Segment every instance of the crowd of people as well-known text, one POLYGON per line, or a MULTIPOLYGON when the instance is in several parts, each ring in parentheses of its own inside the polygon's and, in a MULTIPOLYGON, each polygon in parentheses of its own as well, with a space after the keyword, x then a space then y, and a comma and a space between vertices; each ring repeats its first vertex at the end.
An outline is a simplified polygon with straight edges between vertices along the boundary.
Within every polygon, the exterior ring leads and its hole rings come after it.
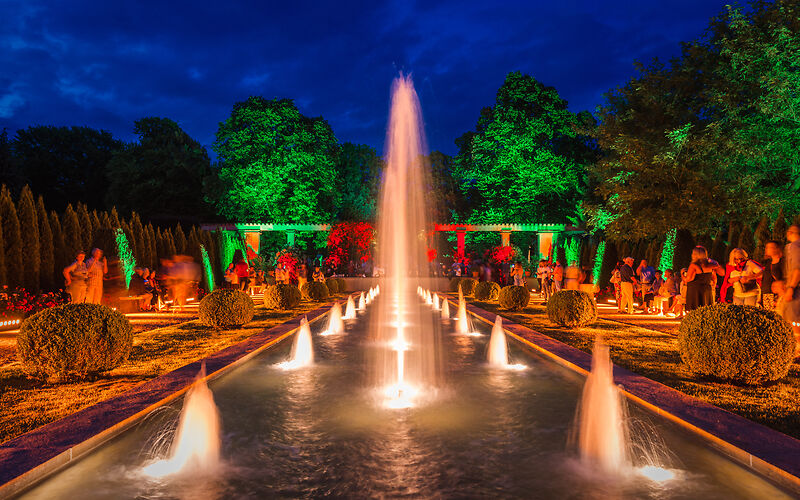
POLYGON ((309 281, 325 282, 327 276, 319 264, 315 264, 312 272, 308 263, 302 261, 295 266, 289 266, 285 264, 277 263, 274 269, 268 273, 261 269, 257 268, 249 263, 241 250, 236 250, 230 263, 225 270, 225 287, 241 290, 253 295, 262 293, 268 284, 293 284, 300 287, 309 281))

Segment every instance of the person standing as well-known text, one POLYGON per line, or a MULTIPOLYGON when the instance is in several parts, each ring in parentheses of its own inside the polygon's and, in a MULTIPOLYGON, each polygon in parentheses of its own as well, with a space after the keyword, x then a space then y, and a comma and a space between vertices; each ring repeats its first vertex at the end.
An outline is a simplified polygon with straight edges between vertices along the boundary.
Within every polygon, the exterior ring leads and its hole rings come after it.
POLYGON ((86 303, 100 304, 102 302, 103 290, 103 278, 108 272, 107 261, 103 255, 103 251, 98 248, 94 248, 91 253, 92 257, 86 262, 87 274, 87 280, 86 303))
POLYGON ((649 265, 646 259, 642 259, 636 270, 637 279, 640 281, 640 292, 642 299, 642 308, 645 313, 649 312, 651 306, 653 301, 653 294, 652 289, 656 276, 656 269, 649 265))
POLYGON ((725 268, 715 261, 708 258, 708 254, 706 248, 702 246, 696 246, 692 251, 692 261, 688 269, 685 280, 687 284, 686 291, 686 298, 685 311, 688 312, 703 306, 714 304, 713 272, 721 275, 725 274, 725 268))
POLYGON ((560 262, 556 261, 553 268, 552 279, 553 277, 553 292, 561 291, 562 290, 564 275, 564 269, 560 262))
POLYGON ((77 253, 75 262, 64 268, 63 273, 65 280, 66 289, 70 296, 71 303, 82 303, 85 301, 87 292, 87 267, 85 261, 85 252, 81 250, 77 253))
POLYGON ((620 270, 623 265, 625 265, 623 261, 618 261, 611 273, 610 282, 614 288, 614 298, 618 308, 618 312, 622 312, 621 305, 621 285, 620 270))
POLYGON ((325 276, 320 267, 321 266, 315 266, 315 268, 312 277, 313 281, 318 282, 325 282, 325 276))
POLYGON ((760 288, 757 280, 763 275, 763 268, 757 263, 749 258, 747 252, 740 248, 734 248, 730 254, 729 261, 734 267, 729 276, 729 282, 733 284, 733 303, 741 305, 756 305, 760 294, 760 288))
POLYGON ((550 280, 551 270, 546 260, 542 259, 539 263, 536 274, 537 279, 539 283, 541 293, 546 303, 549 298, 550 294, 550 280))
POLYGON ((524 270, 522 266, 519 262, 515 262, 511 271, 511 276, 513 280, 513 284, 516 286, 524 286, 525 284, 524 274, 524 270))
POLYGON ((784 269, 785 265, 782 247, 780 243, 774 240, 766 241, 764 252, 766 257, 763 265, 762 282, 761 286, 762 292, 762 306, 768 310, 776 310, 779 299, 784 291, 784 269))
POLYGON ((791 325, 794 332, 796 342, 795 353, 796 359, 800 354, 800 226, 796 225, 792 225, 787 229, 786 238, 789 242, 785 248, 786 273, 785 278, 786 283, 783 299, 784 304, 779 305, 785 320, 791 325))
POLYGON ((627 257, 623 260, 623 264, 620 268, 620 285, 621 299, 619 305, 619 310, 621 313, 634 314, 634 298, 633 300, 634 286, 637 282, 633 268, 634 260, 632 257, 627 257))
POLYGON ((308 282, 308 266, 304 261, 299 267, 297 273, 298 284, 298 288, 302 288, 303 285, 308 282))

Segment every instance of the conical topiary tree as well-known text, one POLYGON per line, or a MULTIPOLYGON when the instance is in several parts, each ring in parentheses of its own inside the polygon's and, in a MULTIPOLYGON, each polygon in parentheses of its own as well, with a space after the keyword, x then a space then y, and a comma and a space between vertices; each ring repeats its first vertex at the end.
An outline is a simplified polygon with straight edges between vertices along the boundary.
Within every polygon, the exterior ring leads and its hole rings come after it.
POLYGON ((788 228, 785 217, 783 209, 781 208, 777 217, 773 225, 772 235, 772 239, 780 242, 785 243, 786 231, 788 228))
POLYGON ((185 234, 179 222, 174 229, 173 236, 175 245, 175 249, 178 254, 184 254, 188 251, 186 250, 187 242, 185 234))
POLYGON ((86 206, 82 203, 78 203, 76 213, 77 214, 80 228, 81 240, 81 247, 84 248, 87 252, 91 252, 91 246, 93 242, 93 231, 92 222, 86 206))
POLYGON ((156 242, 155 231, 153 227, 152 223, 148 223, 145 229, 147 235, 148 247, 148 252, 150 260, 150 267, 154 269, 159 266, 159 255, 156 249, 156 242))
POLYGON ((752 255, 755 247, 754 236, 753 232, 749 224, 744 224, 742 228, 738 242, 737 247, 742 249, 746 251, 748 255, 752 255))
MULTIPOLYGON (((7 273, 6 269, 5 260, 4 245, 0 243, 0 286, 8 284, 7 277, 7 273)), ((2 223, 0 223, 0 242, 4 241, 3 240, 2 227, 2 223)))
POLYGON ((35 202, 30 188, 26 185, 22 190, 17 205, 17 210, 21 233, 22 254, 25 267, 22 276, 22 285, 31 292, 40 292, 40 267, 42 258, 39 239, 39 226, 35 202))
POLYGON ((50 225, 50 221, 44 204, 43 197, 39 196, 36 204, 37 212, 37 220, 39 228, 39 239, 41 260, 40 265, 40 280, 41 288, 46 291, 55 290, 57 282, 54 275, 55 267, 55 258, 52 231, 50 225))
POLYGON ((769 225, 769 221, 766 216, 763 216, 755 230, 755 246, 753 254, 753 258, 759 261, 763 259, 764 255, 764 250, 766 242, 770 240, 772 234, 769 225))
POLYGON ((10 193, 4 185, 0 191, 0 222, 2 225, 3 240, 2 241, 5 259, 6 271, 6 284, 11 288, 15 288, 23 285, 23 277, 24 271, 23 266, 22 243, 20 226, 16 208, 10 193))
POLYGON ((55 211, 49 212, 49 218, 53 241, 54 271, 53 269, 54 284, 56 288, 60 288, 63 280, 62 273, 64 267, 71 263, 68 259, 60 219, 55 211))
POLYGON ((727 245, 725 253, 725 262, 727 262, 729 256, 731 251, 738 246, 741 235, 741 231, 742 227, 741 223, 737 221, 731 221, 729 225, 727 241, 727 245))
POLYGON ((70 203, 62 216, 62 231, 64 239, 65 254, 68 263, 73 261, 78 250, 82 250, 88 253, 91 249, 84 248, 83 243, 78 216, 70 203))

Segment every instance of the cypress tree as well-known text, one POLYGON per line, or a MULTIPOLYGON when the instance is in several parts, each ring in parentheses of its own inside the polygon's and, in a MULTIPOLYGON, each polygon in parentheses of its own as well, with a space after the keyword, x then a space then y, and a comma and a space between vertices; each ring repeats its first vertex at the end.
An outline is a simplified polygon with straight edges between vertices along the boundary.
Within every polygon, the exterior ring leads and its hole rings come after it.
POLYGON ((93 210, 90 215, 91 225, 92 223, 93 236, 93 240, 97 240, 97 233, 100 229, 104 227, 101 222, 100 218, 96 210, 93 210))
POLYGON ((146 227, 146 231, 148 239, 149 251, 151 262, 151 268, 157 268, 160 264, 158 254, 156 246, 156 240, 155 231, 152 223, 148 222, 146 227))
POLYGON ((750 225, 746 223, 742 228, 738 242, 737 247, 742 249, 746 251, 749 255, 753 253, 755 248, 754 235, 750 225))
POLYGON ((114 229, 111 222, 108 212, 105 211, 104 210, 100 216, 100 223, 102 228, 107 229, 114 229))
POLYGON ((679 229, 676 234, 674 260, 673 258, 674 266, 678 269, 689 266, 691 260, 691 252, 695 245, 695 244, 692 234, 687 230, 683 229, 679 229))
POLYGON ((23 264, 22 245, 20 225, 16 208, 9 191, 5 185, 0 190, 0 220, 2 224, 3 243, 6 269, 6 281, 9 287, 12 288, 23 286, 23 264))
POLYGON ((28 291, 39 292, 41 288, 40 283, 40 268, 42 257, 40 248, 39 227, 36 205, 30 188, 26 185, 22 190, 17 205, 17 209, 21 232, 22 253, 25 266, 23 276, 23 285, 28 291))
POLYGON ((182 255, 187 253, 186 246, 187 246, 187 242, 185 234, 181 227, 180 223, 178 223, 173 234, 175 245, 175 249, 177 253, 182 255))
POLYGON ((119 217, 119 216, 115 207, 112 207, 109 217, 111 226, 112 229, 116 229, 122 227, 122 222, 119 217))
POLYGON ((602 257, 601 269, 599 281, 597 284, 601 289, 607 286, 611 277, 613 271, 620 257, 618 256, 617 245, 607 241, 605 247, 605 251, 602 257))
POLYGON ((772 239, 773 239, 782 243, 785 243, 786 233, 788 226, 786 222, 783 209, 781 208, 777 218, 773 226, 772 235, 772 239))
POLYGON ((165 249, 164 239, 160 228, 156 228, 156 235, 155 239, 156 251, 157 258, 160 259, 168 258, 167 253, 165 249))
POLYGON ((53 242, 54 268, 53 274, 55 282, 55 286, 59 287, 62 282, 62 269, 72 262, 68 259, 60 219, 55 211, 51 211, 49 215, 50 226, 52 234, 53 242))
POLYGON ((165 250, 169 258, 177 254, 176 248, 173 236, 171 231, 168 227, 163 234, 165 242, 165 250))
POLYGON ((91 219, 89 215, 87 207, 82 203, 78 203, 77 208, 77 214, 81 233, 81 245, 87 252, 91 251, 92 245, 94 238, 94 230, 91 219))
POLYGON ((55 289, 56 280, 54 275, 55 267, 55 258, 52 232, 48 215, 45 208, 42 196, 39 196, 37 202, 37 219, 39 227, 39 237, 41 261, 40 266, 40 282, 42 289, 47 291, 55 289))
POLYGON ((147 254, 146 249, 147 245, 146 238, 140 217, 133 211, 130 222, 130 228, 133 238, 134 245, 132 248, 134 249, 136 261, 142 265, 147 265, 147 254))
POLYGON ((65 265, 73 261, 78 251, 82 250, 88 253, 91 249, 84 248, 78 216, 70 203, 62 216, 62 231, 64 239, 64 246, 66 261, 65 265))
POLYGON ((727 262, 729 256, 731 251, 736 248, 739 242, 741 235, 741 229, 742 227, 740 223, 732 220, 729 224, 728 237, 728 242, 725 254, 725 258, 724 261, 727 262))
POLYGON ((755 238, 756 242, 755 249, 753 253, 753 258, 759 261, 763 258, 765 245, 767 241, 771 238, 771 233, 769 225, 769 221, 765 215, 761 219, 755 231, 755 238))
POLYGON ((719 230, 712 244, 710 251, 710 256, 718 262, 723 264, 727 262, 727 259, 725 255, 726 245, 723 231, 719 230))
POLYGON ((5 255, 3 242, 2 225, 0 220, 0 286, 8 285, 6 268, 5 261, 5 255))

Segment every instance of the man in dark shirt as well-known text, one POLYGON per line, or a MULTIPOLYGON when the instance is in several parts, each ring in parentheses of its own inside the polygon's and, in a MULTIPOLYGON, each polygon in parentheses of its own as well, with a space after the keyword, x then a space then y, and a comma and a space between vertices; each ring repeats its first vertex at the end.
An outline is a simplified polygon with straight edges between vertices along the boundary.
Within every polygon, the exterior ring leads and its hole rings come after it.
POLYGON ((775 310, 779 296, 782 291, 784 276, 784 263, 782 247, 781 243, 774 240, 766 241, 764 252, 765 258, 763 265, 762 282, 761 286, 762 294, 762 304, 765 309, 771 310, 775 310))
POLYGON ((624 264, 620 269, 621 301, 620 300, 619 310, 624 313, 633 314, 634 312, 633 290, 636 283, 635 273, 633 267, 634 260, 631 256, 624 259, 624 264))

